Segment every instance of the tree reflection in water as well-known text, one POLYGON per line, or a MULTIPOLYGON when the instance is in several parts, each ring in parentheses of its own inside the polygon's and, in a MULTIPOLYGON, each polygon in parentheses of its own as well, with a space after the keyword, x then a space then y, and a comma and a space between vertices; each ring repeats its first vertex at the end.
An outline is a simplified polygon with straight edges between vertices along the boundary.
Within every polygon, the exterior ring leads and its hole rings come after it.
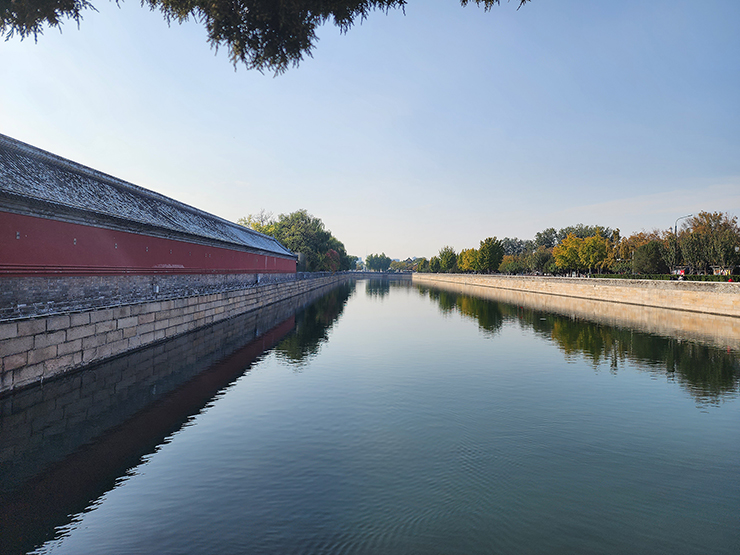
POLYGON ((472 296, 464 295, 436 289, 420 288, 424 294, 439 303, 440 310, 446 314, 456 311, 476 320, 482 332, 492 338, 501 328, 504 322, 504 314, 499 303, 492 302, 472 296))
POLYGON ((740 359, 735 352, 695 342, 645 333, 626 328, 613 327, 588 321, 447 291, 418 287, 420 293, 437 302, 442 313, 456 312, 476 320, 481 329, 492 336, 500 330, 505 321, 515 321, 531 329, 540 336, 552 341, 565 353, 566 358, 581 357, 586 360, 596 369, 608 362, 611 371, 615 373, 628 362, 643 370, 674 379, 689 391, 700 404, 717 404, 729 397, 736 397, 740 391, 740 359))
POLYGON ((382 299, 390 293, 391 281, 388 279, 369 279, 366 283, 365 290, 367 296, 382 299))
POLYGON ((356 283, 352 281, 340 285, 304 309, 298 312, 295 317, 296 323, 295 330, 277 345, 274 351, 279 360, 298 366, 303 366, 312 358, 318 354, 322 344, 328 340, 329 332, 342 313, 347 302, 355 290, 356 283))

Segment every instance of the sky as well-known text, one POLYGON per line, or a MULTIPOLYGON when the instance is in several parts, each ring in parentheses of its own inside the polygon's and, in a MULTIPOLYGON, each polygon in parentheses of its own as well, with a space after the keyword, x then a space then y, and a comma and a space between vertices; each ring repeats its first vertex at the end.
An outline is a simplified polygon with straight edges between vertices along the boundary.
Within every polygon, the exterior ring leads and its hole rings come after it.
POLYGON ((503 3, 487 12, 473 4, 463 8, 457 0, 410 0, 405 11, 376 12, 344 34, 331 24, 322 28, 312 58, 278 76, 233 67, 224 48, 216 52, 207 43, 205 30, 198 23, 172 24, 136 2, 92 1, 99 12, 87 11, 79 27, 71 21, 34 39, 0 41, 0 132, 232 221, 263 209, 276 215, 305 209, 319 218, 354 256, 383 252, 392 258, 431 257, 447 244, 459 251, 492 236, 531 239, 538 231, 581 223, 619 228, 624 237, 636 231, 671 228, 677 218, 704 210, 740 215, 740 7, 738 0, 624 0, 618 1, 535 0, 517 10, 518 2, 503 3))

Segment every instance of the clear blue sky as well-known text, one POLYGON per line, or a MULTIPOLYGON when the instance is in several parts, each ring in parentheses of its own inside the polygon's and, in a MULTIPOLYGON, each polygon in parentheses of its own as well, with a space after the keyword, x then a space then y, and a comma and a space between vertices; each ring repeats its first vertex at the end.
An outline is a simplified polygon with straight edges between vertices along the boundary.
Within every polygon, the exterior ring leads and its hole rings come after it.
POLYGON ((740 5, 737 0, 627 0, 617 1, 535 0, 517 11, 517 1, 485 11, 472 5, 462 9, 457 0, 410 0, 407 11, 377 12, 342 36, 334 26, 323 27, 314 57, 279 77, 232 67, 224 50, 214 53, 197 23, 168 26, 161 15, 132 2, 93 1, 100 13, 87 11, 78 31, 73 21, 34 40, 0 42, 0 132, 234 221, 263 208, 276 214, 304 208, 318 217, 357 256, 383 251, 393 258, 434 255, 443 245, 469 249, 487 236, 531 238, 540 229, 586 223, 620 228, 623 233, 672 226, 677 217, 702 210, 740 213, 740 5))

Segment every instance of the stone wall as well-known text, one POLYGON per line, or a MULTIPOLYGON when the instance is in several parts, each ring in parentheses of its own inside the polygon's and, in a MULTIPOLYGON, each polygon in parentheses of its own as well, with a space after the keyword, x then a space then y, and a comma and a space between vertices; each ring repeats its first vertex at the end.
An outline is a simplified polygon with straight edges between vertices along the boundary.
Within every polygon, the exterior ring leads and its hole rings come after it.
POLYGON ((22 318, 0 322, 0 358, 2 362, 0 373, 0 394, 28 386, 108 358, 218 322, 349 278, 347 274, 299 280, 253 284, 249 287, 208 294, 199 294, 166 300, 141 302, 112 307, 83 310, 43 316, 22 318))
MULTIPOLYGON (((249 312, 182 335, 170 341, 161 342, 86 368, 84 372, 75 372, 46 383, 41 387, 26 388, 0 399, 0 497, 55 462, 63 460, 106 430, 119 427, 133 416, 174 392, 189 384, 188 402, 183 405, 168 405, 166 418, 160 413, 145 426, 130 426, 132 435, 144 436, 136 440, 144 451, 150 443, 151 435, 165 435, 190 415, 199 411, 214 394, 244 372, 254 359, 295 328, 295 312, 325 293, 324 287, 274 304, 262 310, 249 312)), ((106 459, 112 458, 109 446, 106 459)))
POLYGON ((113 275, 83 276, 46 276, 0 277, 0 320, 66 313, 96 308, 136 303, 146 301, 166 300, 181 297, 207 294, 252 287, 256 284, 296 280, 296 274, 250 274, 113 275))
POLYGON ((740 318, 740 283, 698 282, 586 278, 576 278, 458 274, 413 274, 413 283, 432 285, 442 283, 477 286, 478 287, 549 295, 598 301, 633 305, 740 318))
POLYGON ((697 342, 722 348, 728 348, 740 351, 740 318, 690 311, 651 307, 622 302, 608 302, 562 295, 535 293, 529 292, 523 289, 501 288, 465 283, 465 280, 424 278, 414 276, 414 284, 421 287, 432 287, 460 294, 473 296, 543 312, 559 314, 575 319, 580 319, 615 327, 625 327, 656 335, 697 342))

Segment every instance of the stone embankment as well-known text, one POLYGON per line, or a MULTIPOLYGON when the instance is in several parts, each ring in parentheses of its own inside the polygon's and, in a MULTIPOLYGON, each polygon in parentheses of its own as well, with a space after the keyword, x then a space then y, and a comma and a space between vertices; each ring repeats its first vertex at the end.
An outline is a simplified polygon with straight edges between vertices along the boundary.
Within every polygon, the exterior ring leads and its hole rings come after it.
POLYGON ((25 387, 154 343, 175 337, 202 327, 255 310, 310 291, 334 285, 342 281, 353 278, 353 274, 338 274, 274 283, 254 284, 249 287, 207 294, 198 294, 165 300, 147 300, 111 307, 99 307, 40 316, 0 320, 0 358, 2 362, 0 373, 0 395, 25 387))
POLYGON ((413 284, 448 290, 460 294, 466 294, 546 312, 551 312, 613 326, 628 327, 654 334, 698 341, 724 348, 740 349, 740 284, 709 282, 678 282, 662 281, 512 276, 496 276, 453 274, 413 274, 413 284))
POLYGON ((734 317, 740 317, 740 284, 719 282, 703 282, 582 278, 570 278, 535 276, 511 276, 456 274, 413 274, 413 282, 422 284, 449 283, 489 288, 610 302, 734 317))

